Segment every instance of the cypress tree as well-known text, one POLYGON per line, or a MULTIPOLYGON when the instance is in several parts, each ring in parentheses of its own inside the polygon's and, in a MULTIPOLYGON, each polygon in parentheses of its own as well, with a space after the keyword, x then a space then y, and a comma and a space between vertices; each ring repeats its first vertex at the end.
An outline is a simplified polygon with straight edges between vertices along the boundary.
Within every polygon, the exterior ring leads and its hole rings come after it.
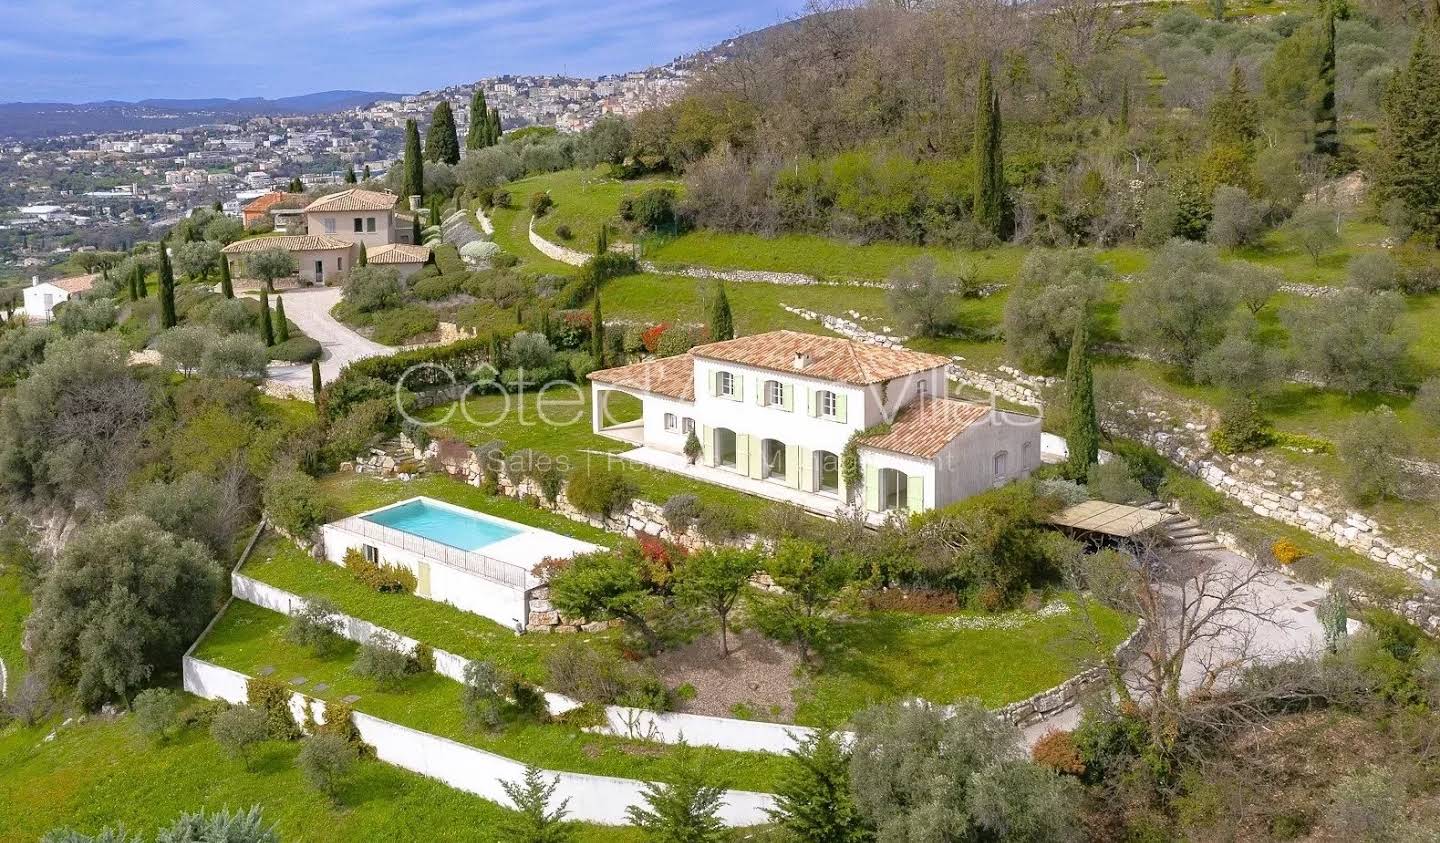
POLYGON ((467 130, 466 145, 466 150, 476 150, 488 146, 489 134, 488 122, 489 114, 483 89, 478 84, 472 96, 469 114, 470 118, 467 130))
POLYGON ((134 271, 136 276, 137 290, 139 299, 144 299, 148 298, 148 286, 144 266, 137 261, 134 271))
POLYGON ((734 338, 733 317, 723 283, 717 285, 716 295, 712 304, 711 329, 712 339, 716 341, 730 340, 734 338))
POLYGON ((1211 104, 1208 118, 1212 144, 1230 145, 1249 149, 1253 140, 1259 136, 1259 119, 1256 106, 1246 87, 1242 70, 1238 64, 1232 67, 1229 89, 1215 97, 1211 104))
POLYGON ((1326 0, 1322 7, 1322 51, 1319 75, 1321 94, 1315 113, 1315 127, 1314 150, 1317 154, 1335 157, 1340 151, 1336 102, 1336 15, 1333 2, 1326 0))
POLYGON ((138 300, 139 296, 136 277, 136 270, 132 266, 126 277, 127 284, 128 300, 132 302, 138 300))
POLYGON ((491 366, 495 371, 494 374, 498 375, 502 362, 500 344, 499 339, 497 334, 491 333, 489 341, 489 362, 491 366))
POLYGON ((494 145, 499 143, 503 132, 501 116, 497 108, 491 108, 490 112, 489 121, 490 145, 494 145))
POLYGON ((317 408, 320 406, 322 390, 322 383, 320 365, 318 359, 310 361, 310 367, 312 386, 312 396, 317 408))
POLYGON ((1128 133, 1130 127, 1131 111, 1130 88, 1127 79, 1123 84, 1119 118, 1118 122, 1121 133, 1128 133))
POLYGON ((161 301, 161 329, 175 327, 178 323, 175 300, 175 279, 168 252, 168 243, 166 239, 162 239, 160 243, 159 272, 159 281, 161 301))
POLYGON ((423 165, 418 126, 414 120, 406 120, 406 138, 402 162, 403 190, 405 196, 423 195, 423 165))
POLYGON ((347 165, 344 177, 345 184, 357 184, 357 178, 353 163, 347 165))
POLYGON ((602 223, 597 237, 596 252, 597 255, 605 255, 608 251, 608 225, 602 223))
POLYGON ((591 354, 595 361, 596 365, 603 365, 605 343, 603 319, 598 288, 594 297, 591 318, 592 323, 591 340, 591 354))
POLYGON ((456 126, 452 109, 448 101, 442 100, 434 109, 431 122, 427 132, 425 148, 425 160, 450 164, 458 164, 460 155, 456 126))
POLYGON ((267 293, 262 287, 259 300, 260 305, 259 320, 260 337, 266 348, 272 347, 275 343, 272 322, 267 293))
POLYGON ((220 280, 221 292, 224 297, 228 299, 234 299, 233 285, 228 258, 222 254, 219 261, 220 267, 220 280))
POLYGON ((1093 374, 1088 352, 1088 332, 1083 317, 1076 329, 1071 345, 1066 376, 1069 401, 1069 421, 1066 438, 1068 450, 1068 473, 1072 479, 1084 479, 1090 465, 1098 460, 1100 430, 1094 396, 1093 374))
POLYGON ((277 296, 276 300, 275 319, 275 338, 278 343, 283 343, 289 340, 288 326, 283 303, 283 297, 277 296))
POLYGON ((363 267, 368 265, 368 257, 365 243, 362 241, 359 245, 359 250, 357 264, 358 266, 363 267))
POLYGON ((977 117, 974 144, 976 160, 976 182, 974 204, 975 221, 983 230, 997 237, 1003 236, 1004 212, 1004 185, 1001 149, 1001 121, 998 92, 993 87, 990 64, 982 63, 977 93, 977 117))
POLYGON ((292 193, 304 193, 304 186, 302 180, 297 176, 291 178, 291 180, 288 186, 287 192, 292 193))
POLYGON ((421 219, 419 213, 415 213, 412 218, 413 237, 415 245, 420 245, 423 241, 423 227, 421 223, 421 219))
POLYGON ((1436 247, 1440 247, 1440 52, 1433 41, 1421 34, 1417 39, 1406 66, 1395 74, 1382 101, 1384 116, 1379 129, 1377 180, 1383 197, 1401 202, 1417 232, 1431 236, 1436 247))
POLYGON ((772 821, 795 839, 828 843, 863 843, 874 838, 853 798, 849 772, 850 752, 831 730, 822 729, 802 742, 799 747, 785 750, 791 761, 776 790, 775 806, 769 813, 772 821))
POLYGON ((369 181, 372 177, 371 169, 368 163, 363 166, 362 177, 365 181, 369 181))

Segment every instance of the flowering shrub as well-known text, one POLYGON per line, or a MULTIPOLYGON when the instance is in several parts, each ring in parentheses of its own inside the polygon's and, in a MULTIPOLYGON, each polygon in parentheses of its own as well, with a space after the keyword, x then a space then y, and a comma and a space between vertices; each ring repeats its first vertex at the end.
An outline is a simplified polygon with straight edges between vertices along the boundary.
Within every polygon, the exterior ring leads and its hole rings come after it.
POLYGON ((652 354, 656 352, 660 339, 669 328, 668 323, 662 323, 643 330, 641 337, 641 342, 645 350, 652 354))
POLYGON ((1292 564, 1305 556, 1304 551, 1293 542, 1287 539, 1280 539, 1273 543, 1271 550, 1273 556, 1280 564, 1287 565, 1292 564))
POLYGON ((1085 765, 1075 739, 1071 732, 1051 729, 1039 738, 1032 749, 1032 758, 1037 765, 1047 767, 1060 773, 1079 776, 1085 772, 1085 765))

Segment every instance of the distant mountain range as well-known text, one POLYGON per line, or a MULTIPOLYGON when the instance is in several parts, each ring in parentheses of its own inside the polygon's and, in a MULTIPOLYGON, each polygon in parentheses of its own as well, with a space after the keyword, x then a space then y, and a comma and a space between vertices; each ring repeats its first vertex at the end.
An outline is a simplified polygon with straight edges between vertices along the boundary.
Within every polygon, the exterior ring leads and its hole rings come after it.
POLYGON ((77 104, 24 102, 0 103, 0 137, 31 138, 74 133, 151 129, 159 131, 216 122, 223 122, 267 114, 304 114, 343 110, 383 100, 400 98, 401 93, 336 90, 272 99, 261 98, 149 99, 136 102, 104 101, 77 104))

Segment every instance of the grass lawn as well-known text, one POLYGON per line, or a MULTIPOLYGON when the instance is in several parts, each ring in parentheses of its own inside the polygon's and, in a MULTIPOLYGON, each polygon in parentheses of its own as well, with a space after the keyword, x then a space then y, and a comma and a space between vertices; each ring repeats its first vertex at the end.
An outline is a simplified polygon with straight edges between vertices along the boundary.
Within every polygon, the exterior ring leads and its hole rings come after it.
POLYGON ((391 630, 461 656, 487 660, 542 686, 547 680, 545 657, 563 642, 575 638, 606 647, 619 633, 567 635, 518 635, 488 619, 444 603, 406 594, 382 594, 357 582, 349 572, 339 566, 318 561, 281 536, 266 535, 241 572, 272 586, 303 596, 319 595, 331 599, 345 614, 362 618, 391 630))
MULTIPOLYGON (((321 658, 286 641, 284 634, 289 621, 284 615, 238 601, 232 604, 195 653, 198 658, 253 676, 260 667, 270 665, 281 680, 304 676, 309 680, 299 691, 322 699, 337 700, 350 694, 360 695, 355 710, 545 768, 646 780, 665 779, 669 771, 660 760, 673 754, 675 747, 590 734, 573 725, 513 722, 497 733, 469 729, 460 702, 461 684, 434 673, 407 677, 397 689, 385 690, 349 671, 358 647, 344 641, 335 654, 321 658), (314 689, 318 682, 330 683, 322 693, 314 689)), ((708 781, 746 790, 773 791, 789 760, 781 756, 726 751, 705 747, 695 747, 708 781)))
MULTIPOLYGON (((969 612, 942 616, 886 612, 871 613, 840 627, 837 651, 826 659, 823 669, 798 693, 797 722, 804 724, 840 723, 869 705, 918 697, 942 704, 973 696, 990 708, 1021 700, 1054 686, 1077 672, 1086 649, 1074 634, 1080 615, 1074 611, 1047 617, 1030 617, 1018 611, 995 615, 969 612), (1015 628, 957 629, 947 625, 957 620, 1003 624, 1014 623, 1015 628)), ((1094 618, 1107 643, 1106 650, 1118 645, 1133 628, 1134 621, 1112 611, 1095 606, 1094 618)))
MULTIPOLYGON (((745 516, 757 516, 772 502, 734 490, 605 456, 633 449, 635 445, 595 434, 591 430, 590 391, 562 388, 543 393, 532 393, 516 396, 487 395, 431 408, 421 415, 439 423, 456 436, 473 445, 500 440, 509 452, 529 448, 554 457, 561 468, 569 472, 589 464, 607 464, 625 471, 637 487, 640 498, 660 505, 675 494, 695 493, 704 503, 726 507, 745 516)), ((616 398, 610 406, 619 409, 615 421, 638 417, 638 402, 616 398)))
POLYGON ((25 670, 25 655, 21 647, 24 623, 31 610, 31 598, 22 590, 19 573, 0 566, 0 658, 4 663, 7 675, 7 684, 10 689, 17 688, 25 670))
MULTIPOLYGON (((58 728, 54 740, 44 741, 54 723, 26 729, 11 724, 0 735, 0 841, 36 840, 53 828, 64 826, 92 834, 104 826, 124 823, 128 830, 149 835, 187 810, 247 809, 260 804, 267 822, 275 824, 282 840, 318 842, 461 839, 497 842, 503 837, 497 826, 509 812, 496 804, 422 776, 376 761, 361 761, 335 804, 306 784, 295 764, 298 743, 265 743, 253 757, 250 770, 224 753, 205 731, 193 727, 157 747, 141 737, 128 716, 117 719, 93 718, 58 728)), ((579 825, 579 838, 587 843, 639 840, 634 829, 579 825)))
MULTIPOLYGON (((548 191, 555 203, 549 212, 535 223, 536 231, 548 240, 584 252, 592 252, 602 223, 609 221, 618 222, 618 207, 623 198, 637 196, 651 189, 668 188, 683 193, 683 185, 680 181, 660 178, 646 178, 624 181, 605 177, 600 170, 573 169, 528 178, 509 185, 514 203, 527 209, 530 195, 539 191, 548 191), (562 225, 569 228, 572 236, 568 240, 559 236, 556 230, 562 225)), ((616 232, 612 229, 612 238, 616 238, 616 232)))
POLYGON ((618 538, 607 532, 505 496, 486 494, 483 490, 442 474, 429 474, 407 481, 347 473, 337 473, 321 478, 320 486, 333 520, 417 496, 427 496, 527 525, 602 545, 612 545, 618 538))
POLYGON ((531 214, 518 193, 512 193, 516 198, 511 208, 492 207, 488 212, 495 229, 492 240, 506 252, 515 255, 520 261, 519 267, 532 274, 552 274, 566 276, 573 274, 577 268, 546 256, 531 245, 528 238, 528 224, 531 214))

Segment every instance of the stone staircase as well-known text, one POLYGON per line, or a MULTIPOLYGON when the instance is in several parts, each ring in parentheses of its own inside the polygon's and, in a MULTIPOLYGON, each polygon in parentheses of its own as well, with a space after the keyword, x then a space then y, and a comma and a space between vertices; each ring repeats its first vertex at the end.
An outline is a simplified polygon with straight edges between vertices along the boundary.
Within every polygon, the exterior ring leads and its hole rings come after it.
POLYGON ((1166 513, 1170 516, 1161 525, 1166 543, 1178 551, 1184 552, 1203 553, 1224 550, 1224 546, 1196 520, 1161 502, 1154 501, 1143 506, 1147 510, 1166 513))

